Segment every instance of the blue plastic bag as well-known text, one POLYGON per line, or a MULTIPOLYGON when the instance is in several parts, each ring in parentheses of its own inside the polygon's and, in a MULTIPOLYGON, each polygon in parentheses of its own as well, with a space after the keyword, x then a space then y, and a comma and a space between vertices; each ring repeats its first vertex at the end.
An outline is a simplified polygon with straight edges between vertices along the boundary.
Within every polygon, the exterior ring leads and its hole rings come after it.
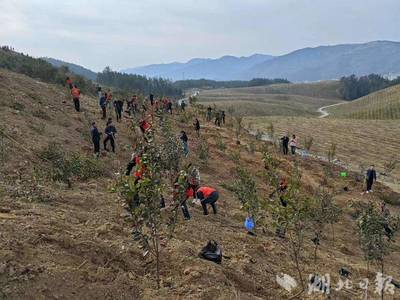
POLYGON ((255 226, 254 221, 251 217, 248 217, 245 219, 244 226, 248 231, 252 231, 253 230, 255 226))

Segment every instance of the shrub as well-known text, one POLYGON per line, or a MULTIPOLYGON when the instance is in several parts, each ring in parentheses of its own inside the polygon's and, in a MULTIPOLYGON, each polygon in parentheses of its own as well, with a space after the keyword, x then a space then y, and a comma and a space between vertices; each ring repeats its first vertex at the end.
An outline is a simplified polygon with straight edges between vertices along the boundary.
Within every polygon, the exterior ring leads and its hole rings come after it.
POLYGON ((305 149, 308 151, 310 151, 313 144, 313 137, 309 136, 307 136, 306 138, 305 136, 304 145, 305 149))
POLYGON ((224 142, 222 135, 218 132, 217 136, 215 137, 217 149, 218 149, 223 152, 225 152, 226 148, 226 144, 224 142))
POLYGON ((258 220, 259 214, 261 206, 261 202, 258 196, 257 188, 256 183, 253 178, 254 176, 251 174, 244 168, 238 165, 236 168, 237 178, 232 186, 236 195, 238 199, 242 204, 241 209, 247 212, 248 216, 252 217, 255 222, 258 220))
POLYGON ((247 149, 250 154, 254 154, 256 150, 256 144, 252 141, 250 141, 247 146, 247 149))
POLYGON ((358 224, 360 243, 366 261, 369 262, 373 261, 380 262, 381 268, 381 272, 384 273, 384 259, 393 249, 392 245, 393 241, 393 236, 399 227, 399 218, 397 217, 385 216, 373 203, 369 203, 363 211, 358 219, 358 224))
POLYGON ((59 145, 52 143, 38 155, 43 159, 47 161, 51 164, 50 177, 55 181, 61 181, 67 184, 71 187, 73 178, 75 177, 81 180, 85 180, 102 176, 105 174, 105 168, 102 162, 92 157, 86 157, 78 154, 74 154, 69 158, 59 145))
POLYGON ((36 110, 38 111, 34 111, 33 110, 32 115, 35 117, 39 118, 43 120, 47 120, 47 121, 51 120, 51 118, 45 111, 41 110, 36 110))
POLYGON ((7 151, 8 145, 8 144, 5 133, 5 129, 1 127, 0 128, 0 162, 2 162, 2 163, 7 159, 8 155, 9 152, 7 151))
POLYGON ((21 103, 17 102, 13 102, 12 104, 11 102, 10 108, 12 108, 18 111, 24 111, 25 107, 25 105, 21 103))
POLYGON ((206 163, 209 157, 209 147, 207 141, 203 138, 201 139, 200 139, 198 147, 198 157, 205 163, 206 163))
POLYGON ((331 162, 333 161, 336 155, 336 145, 335 143, 331 143, 330 147, 328 151, 328 161, 331 162))

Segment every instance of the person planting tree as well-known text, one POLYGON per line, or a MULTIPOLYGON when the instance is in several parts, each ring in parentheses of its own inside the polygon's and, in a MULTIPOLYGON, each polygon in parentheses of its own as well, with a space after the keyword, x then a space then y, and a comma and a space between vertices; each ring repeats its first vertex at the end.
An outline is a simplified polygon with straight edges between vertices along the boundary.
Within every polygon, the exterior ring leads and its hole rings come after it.
POLYGON ((199 199, 203 209, 204 215, 208 215, 207 203, 208 204, 210 204, 213 209, 213 213, 217 215, 217 209, 216 202, 219 198, 219 194, 216 189, 209 187, 205 186, 198 188, 196 195, 198 199, 199 199))

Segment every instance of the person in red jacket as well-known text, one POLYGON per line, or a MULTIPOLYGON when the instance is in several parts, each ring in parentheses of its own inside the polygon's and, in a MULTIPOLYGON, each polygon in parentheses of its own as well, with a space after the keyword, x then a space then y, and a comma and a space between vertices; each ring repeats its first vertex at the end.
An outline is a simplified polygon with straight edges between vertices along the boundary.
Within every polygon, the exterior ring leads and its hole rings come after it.
POLYGON ((187 200, 190 198, 193 198, 194 194, 192 187, 188 186, 186 188, 183 195, 180 195, 180 186, 179 182, 175 182, 174 187, 174 197, 175 199, 179 199, 179 204, 182 210, 183 215, 185 220, 190 220, 191 217, 189 212, 187 204, 187 200))
POLYGON ((71 90, 73 87, 73 83, 71 79, 69 78, 71 77, 67 77, 66 79, 66 83, 69 87, 71 90))
POLYGON ((204 215, 208 215, 207 204, 210 204, 213 209, 214 214, 217 214, 216 200, 217 202, 219 195, 216 189, 210 187, 202 186, 204 187, 200 187, 197 191, 197 198, 200 199, 201 204, 203 209, 204 215))
POLYGON ((142 133, 145 134, 149 129, 150 131, 151 125, 146 119, 144 119, 139 122, 139 126, 142 133))
POLYGON ((80 110, 80 97, 81 93, 79 89, 78 89, 76 85, 74 85, 74 86, 71 90, 71 94, 73 99, 75 108, 78 113, 80 110))

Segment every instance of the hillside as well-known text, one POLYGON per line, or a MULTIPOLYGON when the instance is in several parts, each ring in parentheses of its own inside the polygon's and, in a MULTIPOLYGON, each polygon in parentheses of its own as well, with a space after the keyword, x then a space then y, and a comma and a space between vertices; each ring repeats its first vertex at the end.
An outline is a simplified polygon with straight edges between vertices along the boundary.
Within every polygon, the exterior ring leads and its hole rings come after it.
POLYGON ((199 101, 205 105, 214 104, 218 107, 233 107, 239 113, 246 116, 275 116, 279 115, 286 116, 318 116, 317 110, 320 106, 335 104, 341 102, 340 97, 337 91, 339 87, 339 82, 335 81, 329 81, 325 82, 304 84, 277 84, 257 87, 220 89, 202 90, 199 95, 199 101))
POLYGON ((88 79, 95 81, 97 77, 97 73, 94 72, 89 69, 86 68, 79 65, 48 57, 43 57, 42 59, 48 62, 54 66, 57 67, 64 66, 68 67, 70 71, 74 73, 82 76, 88 79))
MULTIPOLYGON (((283 239, 275 236, 275 227, 270 215, 266 214, 265 224, 260 222, 257 236, 251 236, 242 228, 244 219, 247 215, 241 208, 241 204, 229 187, 234 180, 238 161, 250 172, 258 187, 259 197, 269 203, 268 195, 276 188, 267 183, 261 152, 266 150, 278 164, 279 175, 292 176, 297 163, 303 175, 301 179, 302 193, 312 197, 322 183, 327 165, 314 159, 294 159, 280 155, 272 146, 256 140, 251 136, 243 134, 238 146, 230 128, 217 128, 201 119, 203 127, 201 134, 209 148, 208 160, 199 159, 199 142, 192 127, 192 118, 197 111, 191 107, 186 114, 174 114, 171 118, 173 133, 185 130, 189 135, 190 155, 181 164, 191 163, 199 167, 202 184, 216 187, 220 194, 218 215, 204 216, 199 206, 189 203, 192 220, 184 221, 179 210, 178 221, 173 238, 167 238, 166 229, 162 231, 161 250, 161 288, 157 290, 154 278, 155 261, 141 251, 140 245, 132 238, 132 223, 118 194, 110 193, 110 188, 124 169, 131 156, 133 146, 142 135, 131 130, 132 123, 127 119, 115 124, 118 130, 116 155, 103 152, 94 170, 102 171, 98 177, 72 178, 72 186, 48 179, 50 154, 43 160, 43 151, 53 142, 60 143, 67 154, 77 153, 89 159, 91 150, 88 132, 91 121, 96 120, 100 130, 104 128, 96 99, 83 95, 82 100, 83 113, 75 113, 66 88, 37 81, 22 75, 0 69, 0 118, 5 121, 1 124, 0 207, 0 298, 9 299, 256 299, 315 299, 315 295, 309 295, 298 288, 289 293, 276 284, 276 274, 285 273, 297 278, 297 271, 289 253, 292 246, 288 238, 283 239), (197 254, 210 238, 220 242, 224 256, 221 266, 199 258, 197 254), (220 150, 221 139, 227 149, 220 150), (245 150, 255 146, 255 151, 245 150)), ((364 295, 357 283, 366 276, 373 282, 378 265, 370 264, 368 270, 358 243, 355 218, 368 201, 379 203, 389 195, 398 199, 398 195, 378 183, 373 194, 361 196, 362 184, 354 180, 356 173, 346 178, 333 175, 329 179, 328 187, 343 212, 339 221, 323 231, 316 262, 310 232, 304 238, 306 245, 302 253, 301 266, 305 280, 310 273, 331 274, 331 283, 336 285, 340 278, 338 272, 343 266, 350 271, 354 285, 352 290, 331 291, 331 296, 340 299, 359 299, 364 295)), ((398 250, 400 245, 396 240, 394 252, 386 257, 385 273, 400 279, 398 250)), ((399 214, 399 206, 387 205, 393 214, 399 214)), ((165 196, 169 205, 171 189, 167 188, 165 196)), ((341 169, 331 166, 332 174, 338 174, 341 169)), ((371 282, 369 292, 374 298, 374 286, 371 282)), ((161 212, 167 218, 170 206, 161 212)), ((158 122, 154 122, 154 128, 159 129, 158 122)))
POLYGON ((281 56, 255 55, 248 57, 241 57, 225 56, 218 59, 194 59, 184 63, 177 63, 146 66, 123 70, 129 73, 136 73, 153 77, 158 76, 169 78, 174 80, 191 79, 238 80, 249 80, 253 78, 285 78, 292 82, 300 82, 339 79, 343 76, 354 74, 358 76, 374 73, 384 75, 391 75, 400 74, 400 42, 382 41, 375 41, 361 44, 347 44, 323 46, 312 48, 303 48, 281 56))
POLYGON ((192 79, 198 79, 227 80, 232 80, 232 74, 237 74, 259 63, 272 59, 273 56, 261 54, 254 54, 254 55, 247 57, 224 56, 217 59, 208 59, 196 58, 184 63, 157 64, 133 68, 124 69, 122 72, 133 74, 145 75, 149 77, 161 77, 173 80, 192 79))
POLYGON ((333 107, 327 108, 327 112, 334 118, 368 119, 375 120, 395 120, 400 119, 400 85, 396 85, 370 94, 356 100, 333 107))

